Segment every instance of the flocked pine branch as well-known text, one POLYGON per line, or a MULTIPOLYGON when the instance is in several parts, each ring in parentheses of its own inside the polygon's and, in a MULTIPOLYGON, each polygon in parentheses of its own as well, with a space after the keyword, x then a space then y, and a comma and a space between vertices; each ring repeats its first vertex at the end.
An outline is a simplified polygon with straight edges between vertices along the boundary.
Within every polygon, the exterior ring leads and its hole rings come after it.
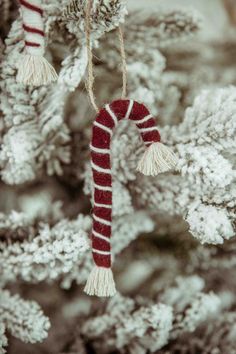
POLYGON ((149 49, 172 44, 175 42, 194 36, 196 32, 198 32, 201 27, 202 19, 201 15, 195 10, 190 8, 188 9, 175 9, 151 8, 151 12, 149 9, 145 11, 140 10, 132 14, 128 19, 126 24, 128 28, 127 35, 127 40, 136 44, 145 41, 149 49))
POLYGON ((160 354, 168 354, 176 351, 181 354, 183 354, 190 349, 194 352, 211 353, 221 353, 222 351, 226 351, 234 353, 235 351, 234 331, 235 313, 233 312, 228 312, 221 315, 218 320, 213 323, 206 326, 202 326, 196 331, 191 334, 189 332, 187 336, 182 336, 178 341, 174 341, 169 344, 166 349, 160 350, 160 354))
POLYGON ((129 353, 144 353, 148 350, 153 353, 162 348, 171 340, 184 336, 184 334, 193 332, 202 324, 207 320, 212 322, 221 310, 220 303, 220 299, 214 294, 206 294, 201 292, 204 286, 203 279, 196 277, 190 277, 185 279, 179 279, 177 286, 169 289, 161 295, 161 299, 162 303, 155 304, 151 301, 146 299, 140 299, 136 301, 117 295, 107 304, 104 315, 100 315, 86 321, 82 329, 83 335, 92 341, 94 346, 95 350, 101 349, 105 352, 109 352, 116 348, 121 351, 125 350, 129 353))
POLYGON ((85 322, 81 332, 94 343, 95 348, 99 348, 108 353, 115 348, 121 351, 128 347, 130 348, 128 352, 133 353, 137 352, 144 353, 148 348, 152 353, 159 349, 167 343, 172 326, 172 307, 162 304, 150 304, 146 306, 138 306, 133 300, 117 295, 108 303, 106 310, 106 314, 91 319, 85 322))
MULTIPOLYGON (((136 183, 129 186, 136 196, 139 206, 149 205, 151 209, 155 207, 160 212, 166 212, 173 214, 186 215, 186 219, 190 225, 190 231, 203 242, 214 243, 220 243, 234 235, 235 206, 231 196, 235 194, 235 171, 233 166, 234 156, 234 149, 235 119, 232 113, 234 103, 235 87, 203 92, 195 101, 193 108, 188 109, 183 123, 173 127, 167 127, 162 131, 163 140, 174 146, 178 152, 180 159, 179 166, 180 174, 164 176, 151 180, 140 176, 136 179, 136 183), (222 117, 219 122, 218 116, 222 117), (214 224, 212 222, 214 214, 214 224), (165 190, 165 193, 159 192, 165 190)), ((126 158, 127 163, 126 167, 128 170, 128 165, 133 166, 132 153, 130 159, 126 158)), ((129 131, 130 135, 137 134, 129 131)))
MULTIPOLYGON (((56 127, 45 134, 41 131, 42 127, 39 123, 39 119, 40 105, 46 96, 48 90, 43 87, 36 90, 26 88, 16 82, 15 78, 16 72, 16 68, 15 64, 20 51, 23 49, 22 32, 20 21, 16 21, 13 26, 7 40, 8 47, 7 47, 4 60, 2 64, 2 89, 3 93, 1 97, 2 107, 6 129, 4 136, 0 154, 1 154, 2 177, 8 184, 16 184, 35 179, 38 170, 51 158, 56 160, 56 167, 52 171, 58 171, 57 167, 62 161, 65 163, 69 161, 67 144, 69 140, 68 131, 62 120, 56 127), (17 150, 21 145, 22 151, 17 150), (34 97, 32 102, 30 102, 31 97, 34 97)), ((50 116, 46 123, 49 124, 49 120, 54 118, 50 116)))
MULTIPOLYGON (((47 337, 49 328, 50 328, 50 323, 48 318, 44 316, 42 310, 36 302, 32 301, 26 301, 22 299, 17 295, 11 296, 8 291, 0 291, 0 326, 3 337, 2 342, 3 346, 7 345, 6 344, 5 330, 9 331, 12 335, 18 338, 27 343, 32 343, 39 342, 43 340, 47 337)), ((1 350, 2 354, 5 352, 3 348, 1 350)))
MULTIPOLYGON (((56 221, 52 227, 44 221, 38 221, 36 216, 29 217, 26 213, 12 212, 9 216, 1 214, 0 229, 0 233, 1 239, 0 243, 1 255, 1 280, 3 283, 12 282, 17 279, 22 279, 28 282, 51 281, 56 279, 60 279, 64 287, 68 287, 74 279, 79 284, 84 283, 92 266, 92 262, 89 243, 89 237, 91 226, 91 218, 88 216, 79 215, 77 219, 71 220, 64 219, 56 221)), ((153 224, 149 217, 145 216, 145 213, 139 212, 133 212, 132 214, 118 217, 114 221, 113 255, 114 257, 124 249, 133 240, 141 233, 146 232, 151 232, 153 229, 153 224)))
POLYGON ((65 219, 58 222, 52 227, 47 224, 42 222, 37 225, 33 226, 34 220, 31 220, 31 224, 29 228, 29 221, 24 219, 24 214, 15 213, 15 215, 10 215, 8 229, 12 229, 12 231, 19 232, 19 225, 17 229, 16 222, 21 223, 21 231, 28 226, 28 233, 23 240, 17 239, 9 244, 2 240, 0 247, 2 254, 1 261, 3 266, 1 277, 5 282, 20 278, 26 281, 37 282, 45 280, 53 280, 66 273, 70 272, 75 264, 79 266, 80 262, 83 262, 85 252, 89 250, 87 231, 90 227, 91 222, 89 217, 83 217, 81 214, 76 220, 70 221, 65 219))
POLYGON ((161 301, 173 307, 175 319, 171 334, 171 338, 174 339, 186 333, 193 332, 202 324, 207 320, 210 321, 216 317, 221 311, 221 302, 219 297, 213 293, 203 293, 202 291, 205 285, 203 279, 197 276, 192 276, 184 278, 182 277, 176 279, 176 285, 167 289, 161 296, 161 301))
MULTIPOLYGON (((2 166, 2 174, 4 181, 10 184, 16 184, 35 179, 38 172, 46 165, 47 171, 50 175, 54 173, 61 174, 62 170, 61 165, 70 162, 70 152, 68 147, 69 137, 69 133, 63 119, 63 111, 69 91, 73 91, 79 84, 85 72, 87 61, 85 48, 78 43, 80 36, 72 41, 73 45, 70 49, 74 50, 74 54, 69 56, 63 60, 61 74, 59 74, 58 87, 49 89, 41 88, 34 90, 25 88, 15 82, 17 56, 23 49, 23 32, 20 21, 16 21, 14 24, 7 40, 8 45, 2 65, 2 86, 3 94, 1 98, 7 130, 4 135, 4 141, 2 148, 0 161, 2 166), (22 148, 25 152, 20 160, 14 149, 14 140, 24 142, 22 148), (34 97, 34 102, 28 103, 32 96, 34 97), (7 70, 11 66, 11 71, 7 70)), ((46 30, 58 34, 56 12, 59 16, 61 9, 58 2, 54 1, 53 3, 45 4, 45 12, 49 16, 46 22, 46 30), (50 16, 53 12, 54 16, 50 16)), ((97 26, 102 26, 104 30, 108 31, 111 29, 105 19, 109 13, 109 9, 104 14, 104 4, 98 3, 95 12, 97 26)), ((110 23, 113 27, 117 25, 125 12, 124 8, 117 2, 117 7, 110 19, 110 23), (118 21, 113 24, 115 16, 118 21)), ((64 21, 60 20, 60 35, 65 41, 69 35, 67 28, 68 20, 64 21)))

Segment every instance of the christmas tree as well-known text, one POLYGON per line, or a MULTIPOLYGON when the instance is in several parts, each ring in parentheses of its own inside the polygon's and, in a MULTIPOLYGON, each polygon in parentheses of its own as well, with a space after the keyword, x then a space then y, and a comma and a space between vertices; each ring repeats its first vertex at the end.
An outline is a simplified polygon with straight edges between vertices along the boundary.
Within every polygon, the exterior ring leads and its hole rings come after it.
POLYGON ((112 139, 111 149, 113 190, 112 215, 112 255, 114 276, 117 286, 117 294, 109 299, 90 297, 84 293, 83 288, 93 265, 90 240, 92 224, 93 184, 90 156, 90 143, 95 112, 86 90, 88 74, 88 55, 86 39, 86 0, 42 0, 44 38, 46 49, 44 59, 54 68, 51 83, 32 85, 20 82, 19 73, 25 51, 25 37, 27 29, 23 24, 18 2, 1 0, 0 49, 0 106, 1 126, 0 169, 1 174, 0 227, 0 353, 49 354, 124 353, 136 354, 157 353, 235 354, 235 346, 235 297, 236 283, 234 275, 236 248, 235 240, 236 210, 235 158, 236 154, 236 70, 235 63, 236 41, 236 6, 232 0, 217 1, 218 15, 227 18, 223 32, 218 36, 209 36, 206 17, 194 8, 158 6, 127 11, 127 4, 121 0, 94 0, 90 14, 91 34, 90 38, 95 78, 93 90, 99 108, 120 97, 122 88, 122 74, 118 26, 122 27, 127 65, 128 97, 145 105, 155 117, 163 142, 174 151, 178 159, 176 169, 156 176, 145 176, 136 171, 137 163, 143 154, 145 148, 134 124, 127 120, 119 123, 112 139))

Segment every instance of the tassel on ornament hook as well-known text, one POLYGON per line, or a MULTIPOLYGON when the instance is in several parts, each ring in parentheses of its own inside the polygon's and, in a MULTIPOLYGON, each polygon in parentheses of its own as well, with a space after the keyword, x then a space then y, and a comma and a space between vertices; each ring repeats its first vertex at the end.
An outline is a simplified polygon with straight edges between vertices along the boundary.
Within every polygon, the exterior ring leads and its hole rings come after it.
POLYGON ((157 174, 166 172, 175 167, 177 163, 177 157, 171 149, 160 142, 156 142, 148 146, 137 166, 137 170, 145 175, 150 176, 156 176, 157 174))
POLYGON ((100 297, 111 297, 115 295, 116 291, 116 289, 111 268, 109 268, 94 266, 89 276, 85 287, 84 290, 88 295, 92 296, 94 295, 100 297))
POLYGON ((17 81, 26 85, 38 86, 42 85, 46 85, 57 80, 57 74, 55 70, 49 62, 44 58, 45 44, 45 39, 43 19, 43 12, 42 7, 41 0, 20 0, 23 24, 23 27, 25 35, 25 53, 20 60, 18 64, 18 68, 17 81))

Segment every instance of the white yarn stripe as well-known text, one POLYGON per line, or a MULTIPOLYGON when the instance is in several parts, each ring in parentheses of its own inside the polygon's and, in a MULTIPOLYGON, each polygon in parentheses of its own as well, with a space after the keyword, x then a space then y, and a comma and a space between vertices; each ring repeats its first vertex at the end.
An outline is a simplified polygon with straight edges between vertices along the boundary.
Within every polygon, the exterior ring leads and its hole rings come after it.
POLYGON ((158 130, 157 127, 153 126, 155 127, 141 128, 138 130, 142 133, 158 130))
POLYGON ((128 110, 127 111, 124 119, 129 119, 133 106, 134 102, 133 100, 130 100, 129 107, 128 105, 128 110))
POLYGON ((102 186, 95 183, 94 182, 94 187, 99 190, 106 191, 111 191, 112 193, 112 187, 108 186, 102 186))
POLYGON ((142 124, 146 122, 152 118, 154 117, 150 114, 148 115, 143 118, 139 120, 134 120, 134 123, 137 124, 142 124))
POLYGON ((110 243, 110 238, 106 237, 99 233, 93 230, 92 233, 95 237, 99 238, 106 241, 106 242, 110 243))
POLYGON ((96 153, 105 154, 110 154, 110 149, 106 149, 94 147, 91 143, 90 145, 90 149, 96 153))
POLYGON ((147 145, 154 143, 153 141, 145 141, 144 144, 147 145))
POLYGON ((109 128, 101 124, 96 121, 95 120, 94 125, 107 132, 111 135, 112 135, 112 129, 109 128))
POLYGON ((97 203, 94 201, 94 206, 99 207, 101 207, 111 209, 112 207, 112 205, 103 204, 97 203))
POLYGON ((109 221, 96 216, 94 213, 93 216, 94 220, 107 226, 111 226, 111 222, 109 221))
POLYGON ((106 173, 111 174, 111 169, 106 169, 101 167, 97 165, 92 161, 91 160, 91 164, 92 168, 98 172, 106 173))
POLYGON ((92 251, 94 253, 100 254, 103 255, 109 255, 112 253, 109 251, 104 251, 98 250, 93 248, 92 251))
POLYGON ((106 110, 109 114, 113 120, 115 125, 115 127, 118 123, 118 120, 116 116, 112 110, 111 109, 109 105, 107 105, 109 104, 105 105, 105 108, 106 110))

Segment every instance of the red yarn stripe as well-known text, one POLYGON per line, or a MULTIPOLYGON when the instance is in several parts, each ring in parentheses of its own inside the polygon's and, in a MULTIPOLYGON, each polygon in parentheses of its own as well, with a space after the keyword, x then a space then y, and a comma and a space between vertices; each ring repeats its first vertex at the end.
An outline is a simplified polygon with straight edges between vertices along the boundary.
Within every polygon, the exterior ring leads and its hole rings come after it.
POLYGON ((33 27, 28 26, 24 24, 23 25, 23 29, 27 32, 38 34, 44 37, 44 33, 43 31, 33 27))
POLYGON ((109 149, 110 147, 110 137, 109 133, 108 133, 104 131, 100 128, 96 126, 93 126, 93 135, 92 142, 93 146, 95 146, 104 149, 109 149))
POLYGON ((94 190, 94 200, 98 203, 103 204, 107 204, 111 205, 112 203, 111 204, 112 197, 112 193, 109 191, 101 191, 96 188, 94 190))
MULTIPOLYGON (((110 152, 110 145, 112 136, 105 130, 101 127, 94 125, 93 129, 91 145, 100 149, 108 149, 110 152)), ((145 132, 140 131, 143 128, 151 128, 156 126, 154 118, 152 118, 145 122, 136 125, 144 142, 150 142, 151 143, 160 141, 160 133, 156 130, 145 132)), ((130 100, 116 100, 109 105, 110 109, 115 115, 118 121, 124 119, 129 108, 130 100)), ((144 118, 150 114, 146 107, 144 105, 134 101, 128 118, 134 122, 144 118)), ((111 169, 111 162, 110 153, 103 154, 91 150, 91 158, 94 164, 104 169, 111 169)), ((111 173, 106 173, 98 171, 93 168, 93 180, 96 185, 103 187, 112 185, 112 178, 111 173)), ((95 187, 94 190, 94 201, 99 204, 112 205, 112 191, 103 191, 95 187)), ((110 129, 114 129, 115 125, 114 120, 107 111, 105 106, 98 114, 95 121, 110 129)), ((93 230, 106 237, 111 237, 111 226, 106 225, 94 219, 93 222, 93 230)), ((112 219, 112 209, 101 207, 95 205, 93 213, 101 219, 111 221, 112 219)), ((92 234, 92 245, 95 250, 106 251, 110 250, 110 244, 105 240, 99 238, 92 234)), ((104 267, 111 267, 111 259, 110 255, 101 255, 93 252, 94 261, 97 266, 104 267)))
POLYGON ((108 208, 107 208, 95 206, 94 209, 95 214, 98 216, 107 220, 111 220, 111 215, 110 210, 112 209, 108 208))
POLYGON ((98 207, 96 207, 95 209, 94 207, 93 213, 97 216, 107 221, 111 221, 111 209, 106 209, 98 207))
POLYGON ((36 47, 40 47, 40 44, 33 42, 25 41, 25 45, 27 46, 36 47))
POLYGON ((106 237, 110 237, 111 231, 111 226, 107 226, 105 225, 101 226, 101 224, 96 221, 94 221, 93 225, 93 229, 98 232, 102 234, 102 235, 106 237))
POLYGON ((107 109, 102 109, 102 110, 97 118, 97 122, 98 122, 104 125, 109 128, 114 128, 114 122, 110 115, 106 110, 107 109))
POLYGON ((93 152, 92 156, 92 160, 97 166, 108 169, 110 168, 110 156, 108 155, 104 155, 98 154, 94 152, 93 152))
POLYGON ((110 255, 98 255, 100 254, 93 253, 93 257, 95 264, 99 265, 101 267, 110 268, 111 266, 111 259, 110 255))
POLYGON ((108 238, 108 242, 99 238, 95 237, 93 237, 92 242, 92 247, 95 249, 103 251, 110 251, 111 247, 109 240, 108 238))
POLYGON ((42 16, 43 14, 43 10, 40 8, 32 4, 25 0, 20 0, 20 4, 30 10, 34 11, 38 13, 42 16))
POLYGON ((151 131, 153 132, 149 132, 141 133, 142 138, 144 142, 150 141, 155 142, 159 142, 160 140, 160 135, 158 131, 151 131))
POLYGON ((114 101, 110 104, 111 110, 115 113, 119 120, 123 119, 128 109, 129 104, 129 100, 118 100, 114 101))
POLYGON ((93 178, 95 183, 102 186, 110 186, 112 185, 112 181, 111 174, 105 174, 107 175, 94 171, 93 172, 93 178))

